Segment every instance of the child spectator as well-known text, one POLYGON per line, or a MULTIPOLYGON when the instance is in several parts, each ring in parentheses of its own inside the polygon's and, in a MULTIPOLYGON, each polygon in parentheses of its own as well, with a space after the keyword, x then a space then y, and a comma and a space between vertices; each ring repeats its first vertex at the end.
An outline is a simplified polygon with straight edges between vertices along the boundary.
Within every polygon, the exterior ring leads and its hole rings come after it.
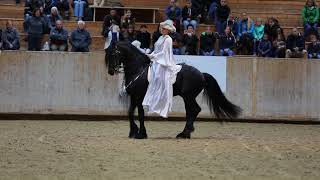
POLYGON ((216 38, 214 34, 213 34, 210 26, 209 25, 206 29, 206 32, 202 32, 200 36, 200 55, 207 56, 214 56, 215 52, 214 45, 215 47, 216 38))
POLYGON ((253 48, 252 50, 253 42, 253 37, 254 25, 254 21, 249 17, 248 17, 246 13, 242 13, 242 18, 238 25, 238 29, 239 45, 239 49, 241 53, 247 55, 252 54, 253 48))
POLYGON ((187 28, 188 29, 184 31, 183 39, 184 49, 184 54, 187 55, 197 55, 197 50, 198 38, 195 34, 193 27, 190 23, 187 28))
POLYGON ((264 34, 263 39, 259 42, 258 51, 258 56, 261 57, 271 57, 272 47, 271 43, 267 34, 264 34))
POLYGON ((305 5, 302 11, 302 15, 304 26, 304 37, 306 38, 312 33, 314 33, 318 38, 318 33, 317 29, 319 18, 319 10, 314 0, 307 0, 305 5))
POLYGON ((56 7, 52 7, 51 10, 51 14, 47 16, 49 21, 48 22, 49 31, 54 28, 55 28, 56 22, 57 20, 61 20, 62 19, 60 15, 59 14, 58 9, 56 7))
POLYGON ((273 49, 272 51, 273 57, 282 58, 286 57, 285 56, 286 50, 286 40, 282 29, 279 27, 277 30, 277 35, 273 42, 273 49))
POLYGON ((89 47, 91 43, 92 40, 90 34, 85 28, 85 22, 83 21, 78 21, 78 28, 74 30, 71 34, 70 39, 70 43, 72 46, 71 52, 89 52, 89 47))
POLYGON ((56 26, 53 28, 51 30, 49 38, 50 41, 49 42, 50 50, 53 51, 67 51, 68 49, 68 33, 63 26, 63 24, 61 20, 57 20, 56 22, 56 26))
POLYGON ((151 35, 150 34, 147 30, 147 26, 145 25, 141 25, 140 27, 140 31, 137 33, 136 38, 140 43, 141 41, 141 46, 140 46, 141 48, 146 50, 150 48, 151 39, 151 35))
POLYGON ((227 0, 221 0, 219 5, 216 11, 216 24, 217 32, 219 33, 223 33, 224 29, 225 29, 227 24, 227 20, 229 16, 230 12, 230 9, 228 5, 227 4, 227 0))
POLYGON ((286 51, 286 58, 306 58, 307 56, 307 52, 305 49, 305 42, 304 38, 299 32, 297 28, 293 28, 291 34, 288 36, 286 46, 287 50, 286 51))
POLYGON ((320 59, 320 41, 318 40, 316 35, 312 34, 310 35, 310 39, 311 43, 308 46, 308 50, 307 48, 308 54, 308 58, 311 59, 320 59))
POLYGON ((88 1, 86 0, 74 0, 72 4, 72 7, 74 7, 74 15, 77 19, 77 21, 83 20, 81 19, 84 17, 84 13, 85 9, 88 5, 88 1))
MULTIPOLYGON (((13 27, 11 19, 6 22, 6 28, 3 33, 2 41, 0 37, 0 41, 1 42, 3 42, 3 49, 6 50, 19 50, 20 46, 19 38, 19 34, 15 28, 13 27)), ((0 36, 2 35, 1 31, 0 33, 0 36)), ((0 48, 1 50, 1 46, 0 48)))
POLYGON ((175 28, 176 26, 177 32, 180 32, 180 25, 181 13, 181 9, 177 4, 177 0, 170 0, 170 5, 166 7, 165 11, 166 17, 166 19, 169 19, 172 20, 174 23, 175 28))
POLYGON ((121 26, 124 28, 128 28, 130 24, 131 25, 134 26, 135 24, 135 19, 132 15, 132 14, 131 10, 127 10, 124 15, 124 16, 121 17, 121 26))
POLYGON ((272 17, 270 18, 268 18, 266 25, 265 23, 264 32, 266 35, 267 33, 271 41, 274 41, 272 40, 276 39, 277 35, 277 29, 281 27, 280 26, 277 19, 276 19, 272 17))
POLYGON ((224 33, 220 35, 219 43, 220 53, 221 56, 233 56, 234 54, 233 50, 235 46, 236 41, 235 37, 231 31, 231 28, 227 26, 224 33))
POLYGON ((254 38, 254 46, 253 50, 254 56, 257 52, 256 51, 257 47, 259 44, 264 35, 264 24, 263 26, 261 18, 258 18, 256 24, 256 26, 255 26, 253 34, 254 38))
POLYGON ((109 36, 108 35, 108 33, 112 24, 115 24, 119 26, 120 24, 120 18, 117 14, 117 13, 116 9, 111 9, 109 14, 105 16, 103 21, 102 32, 101 34, 105 37, 109 36))
POLYGON ((62 14, 64 19, 69 20, 69 11, 70 9, 69 4, 69 0, 57 0, 57 2, 56 7, 57 7, 59 12, 62 14))
POLYGON ((186 30, 188 25, 191 24, 195 30, 197 26, 197 13, 196 11, 192 6, 191 0, 187 0, 186 3, 186 7, 185 5, 182 11, 182 19, 184 27, 184 30, 186 30))

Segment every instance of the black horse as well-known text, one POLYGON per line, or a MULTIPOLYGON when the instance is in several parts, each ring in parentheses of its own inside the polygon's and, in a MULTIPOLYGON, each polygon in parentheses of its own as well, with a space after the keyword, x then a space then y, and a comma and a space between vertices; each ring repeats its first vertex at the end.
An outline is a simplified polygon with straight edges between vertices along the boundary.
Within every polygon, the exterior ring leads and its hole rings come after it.
MULTIPOLYGON (((124 77, 126 90, 130 97, 129 117, 130 123, 130 127, 129 138, 143 139, 147 137, 146 129, 144 123, 144 111, 142 103, 148 87, 147 70, 150 64, 150 59, 146 55, 142 53, 134 46, 126 42, 118 42, 110 46, 107 52, 107 62, 108 74, 113 75, 118 71, 122 63, 123 65, 125 77, 124 77), (140 123, 140 130, 134 121, 134 112, 137 106, 138 108, 138 116, 140 123)), ((210 75, 206 73, 202 73, 197 69, 191 66, 182 63, 182 69, 177 75, 176 83, 173 86, 174 96, 180 95, 184 99, 186 114, 186 124, 183 131, 176 136, 178 138, 190 138, 191 134, 194 130, 194 122, 201 109, 195 99, 204 88, 204 95, 211 112, 215 114, 216 118, 235 118, 241 113, 241 108, 228 101, 221 90, 216 80, 210 75)))

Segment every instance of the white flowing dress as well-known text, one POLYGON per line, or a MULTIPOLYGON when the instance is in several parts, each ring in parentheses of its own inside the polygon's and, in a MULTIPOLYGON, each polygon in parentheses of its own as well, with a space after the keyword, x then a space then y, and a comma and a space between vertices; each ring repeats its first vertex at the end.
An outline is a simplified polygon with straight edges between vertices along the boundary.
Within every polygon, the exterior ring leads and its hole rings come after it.
POLYGON ((153 62, 151 67, 151 71, 149 77, 149 85, 145 96, 142 104, 146 108, 149 113, 156 113, 165 118, 168 116, 168 112, 170 112, 172 107, 173 91, 173 85, 176 80, 176 76, 179 71, 183 68, 179 65, 177 65, 173 56, 172 45, 172 38, 168 35, 164 35, 159 38, 155 44, 155 48, 153 52, 149 56, 153 62))

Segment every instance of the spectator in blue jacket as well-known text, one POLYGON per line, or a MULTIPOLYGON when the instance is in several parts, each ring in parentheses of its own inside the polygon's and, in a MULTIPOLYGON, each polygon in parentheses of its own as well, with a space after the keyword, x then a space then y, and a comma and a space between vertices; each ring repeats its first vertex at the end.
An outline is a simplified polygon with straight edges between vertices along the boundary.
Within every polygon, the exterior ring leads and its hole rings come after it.
POLYGON ((307 56, 307 52, 305 49, 305 42, 304 38, 298 30, 297 28, 293 28, 291 33, 287 38, 286 49, 287 47, 286 54, 286 58, 306 58, 307 56))
POLYGON ((311 41, 309 45, 308 46, 308 50, 307 48, 308 54, 308 58, 311 59, 320 59, 320 41, 318 40, 316 35, 312 34, 310 36, 310 41, 311 41))
POLYGON ((68 49, 68 31, 63 28, 63 24, 61 20, 57 20, 56 22, 56 26, 52 29, 51 30, 49 38, 50 40, 50 50, 55 51, 67 51, 68 49))
POLYGON ((224 33, 220 35, 219 43, 220 53, 221 56, 233 56, 234 54, 233 50, 236 44, 236 39, 234 35, 231 31, 231 28, 228 26, 227 26, 224 33))
POLYGON ((253 39, 254 25, 254 21, 249 17, 248 17, 246 13, 242 13, 242 18, 239 22, 238 25, 238 29, 239 47, 239 52, 242 54, 249 55, 251 54, 252 56, 253 46, 253 39))
POLYGON ((3 33, 3 49, 6 50, 18 50, 20 48, 19 35, 19 34, 15 28, 13 27, 11 19, 6 22, 6 28, 3 33))
POLYGON ((227 4, 227 0, 221 0, 219 5, 216 11, 216 21, 215 21, 218 34, 219 33, 223 33, 227 25, 227 21, 230 14, 230 9, 228 5, 227 4))
POLYGON ((71 33, 70 39, 70 43, 72 46, 71 52, 89 52, 89 47, 91 44, 92 39, 91 38, 90 34, 85 28, 85 22, 80 20, 79 22, 78 20, 78 28, 71 33))
POLYGON ((165 11, 166 17, 166 19, 169 19, 173 21, 174 23, 175 28, 176 26, 177 32, 180 32, 180 22, 182 11, 180 7, 178 7, 177 2, 177 0, 170 0, 170 5, 166 7, 165 11))
POLYGON ((272 45, 267 34, 264 34, 262 41, 261 39, 258 46, 258 56, 261 57, 271 57, 272 53, 272 45))
POLYGON ((54 28, 55 28, 56 22, 57 20, 61 20, 62 19, 60 15, 59 14, 57 7, 53 7, 52 6, 50 15, 47 16, 48 21, 48 25, 49 31, 54 28))

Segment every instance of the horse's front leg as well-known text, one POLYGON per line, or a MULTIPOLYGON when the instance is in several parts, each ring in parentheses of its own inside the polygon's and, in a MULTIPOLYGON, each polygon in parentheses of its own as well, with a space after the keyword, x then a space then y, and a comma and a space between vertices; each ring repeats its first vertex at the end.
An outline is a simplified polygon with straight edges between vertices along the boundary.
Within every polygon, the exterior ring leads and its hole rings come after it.
POLYGON ((133 97, 131 97, 131 100, 129 109, 128 114, 130 125, 129 139, 130 138, 134 138, 138 135, 139 131, 139 129, 134 120, 134 114, 136 106, 137 106, 135 101, 133 97))
POLYGON ((141 102, 140 104, 139 102, 138 107, 139 119, 140 125, 140 129, 138 135, 134 138, 139 139, 146 139, 148 137, 146 131, 146 129, 144 123, 144 110, 141 102))

